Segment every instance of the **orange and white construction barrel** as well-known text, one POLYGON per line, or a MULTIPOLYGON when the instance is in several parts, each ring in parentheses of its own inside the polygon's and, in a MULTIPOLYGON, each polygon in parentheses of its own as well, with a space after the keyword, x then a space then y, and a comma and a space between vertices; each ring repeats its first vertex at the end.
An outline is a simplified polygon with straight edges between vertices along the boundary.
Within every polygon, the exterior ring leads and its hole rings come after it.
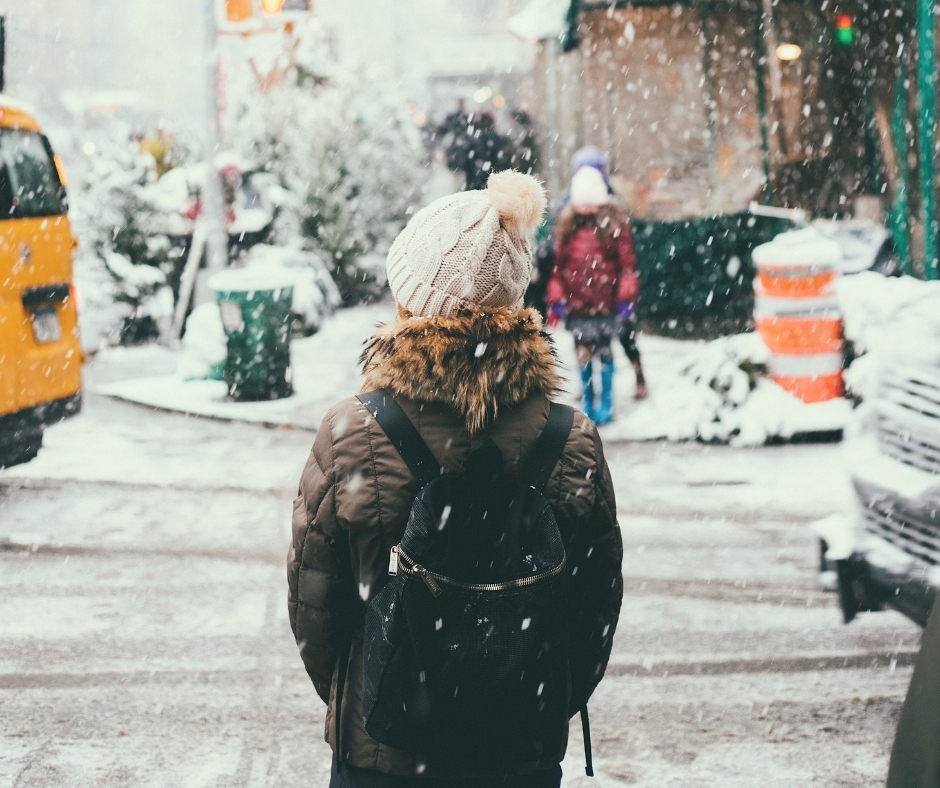
POLYGON ((842 253, 838 244, 824 237, 811 227, 778 235, 772 242, 754 248, 753 259, 758 272, 755 278, 755 324, 770 352, 769 376, 783 388, 806 402, 818 402, 842 396, 843 338, 842 318, 835 296, 834 286, 842 253))

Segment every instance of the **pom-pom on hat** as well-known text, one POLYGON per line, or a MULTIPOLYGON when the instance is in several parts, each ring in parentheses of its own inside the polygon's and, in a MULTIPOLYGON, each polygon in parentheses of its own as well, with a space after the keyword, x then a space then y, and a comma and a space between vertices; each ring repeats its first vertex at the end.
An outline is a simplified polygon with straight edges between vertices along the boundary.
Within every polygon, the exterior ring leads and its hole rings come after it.
POLYGON ((610 197, 607 185, 601 173, 594 167, 586 166, 579 169, 572 178, 570 193, 570 203, 576 207, 587 207, 603 205, 607 203, 610 197))
POLYGON ((485 190, 461 192, 436 200, 415 215, 394 242, 387 259, 388 282, 396 301, 413 315, 425 317, 449 316, 461 308, 515 306, 520 302, 530 279, 532 256, 530 238, 540 223, 547 204, 546 194, 540 182, 532 176, 508 170, 490 175, 485 190))

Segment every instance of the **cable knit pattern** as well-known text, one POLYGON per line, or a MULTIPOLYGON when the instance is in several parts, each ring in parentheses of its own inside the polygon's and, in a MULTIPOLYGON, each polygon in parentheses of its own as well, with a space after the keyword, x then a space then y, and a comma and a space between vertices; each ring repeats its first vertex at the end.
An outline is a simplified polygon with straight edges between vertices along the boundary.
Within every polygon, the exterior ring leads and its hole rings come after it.
POLYGON ((533 177, 513 172, 504 172, 493 176, 486 190, 462 192, 439 199, 416 214, 395 241, 387 258, 388 281, 396 300, 413 315, 422 317, 449 316, 464 308, 483 307, 511 307, 519 304, 530 279, 532 251, 528 236, 535 229, 544 209, 544 190, 533 177), (493 181, 498 189, 495 198, 499 205, 494 205, 493 181))

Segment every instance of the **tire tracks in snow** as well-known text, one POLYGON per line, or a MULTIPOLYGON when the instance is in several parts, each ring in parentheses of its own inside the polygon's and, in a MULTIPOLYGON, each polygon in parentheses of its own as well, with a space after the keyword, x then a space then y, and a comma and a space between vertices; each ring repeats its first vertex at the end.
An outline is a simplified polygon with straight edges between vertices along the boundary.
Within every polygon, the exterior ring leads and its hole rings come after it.
MULTIPOLYGON (((906 649, 891 653, 874 652, 754 658, 735 658, 691 661, 663 661, 611 662, 606 669, 606 677, 657 678, 685 675, 717 676, 735 674, 820 672, 842 670, 893 669, 911 667, 919 651, 906 649)), ((282 677, 290 674, 301 683, 306 675, 301 667, 274 664, 271 672, 257 669, 217 670, 148 670, 124 672, 113 671, 77 673, 59 672, 22 672, 0 673, 0 691, 32 689, 52 690, 108 686, 135 686, 196 684, 222 686, 259 685, 268 691, 280 689, 282 677)))
POLYGON ((665 596, 679 598, 690 598, 744 604, 755 604, 820 608, 836 607, 837 601, 835 594, 811 588, 788 585, 757 583, 746 581, 732 581, 624 576, 624 596, 665 596))

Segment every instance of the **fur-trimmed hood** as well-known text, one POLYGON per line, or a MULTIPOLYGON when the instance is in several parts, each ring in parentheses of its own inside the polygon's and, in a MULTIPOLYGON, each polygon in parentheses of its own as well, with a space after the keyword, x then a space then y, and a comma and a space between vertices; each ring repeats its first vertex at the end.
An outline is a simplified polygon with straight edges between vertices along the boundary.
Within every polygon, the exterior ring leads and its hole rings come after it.
POLYGON ((364 375, 363 392, 383 388, 391 393, 420 402, 439 402, 453 405, 465 420, 468 431, 472 434, 479 433, 497 414, 500 407, 518 404, 537 391, 550 397, 559 390, 560 381, 556 367, 557 360, 551 338, 544 332, 540 315, 534 309, 481 309, 462 310, 450 317, 425 318, 408 316, 381 328, 369 341, 361 357, 364 375))

